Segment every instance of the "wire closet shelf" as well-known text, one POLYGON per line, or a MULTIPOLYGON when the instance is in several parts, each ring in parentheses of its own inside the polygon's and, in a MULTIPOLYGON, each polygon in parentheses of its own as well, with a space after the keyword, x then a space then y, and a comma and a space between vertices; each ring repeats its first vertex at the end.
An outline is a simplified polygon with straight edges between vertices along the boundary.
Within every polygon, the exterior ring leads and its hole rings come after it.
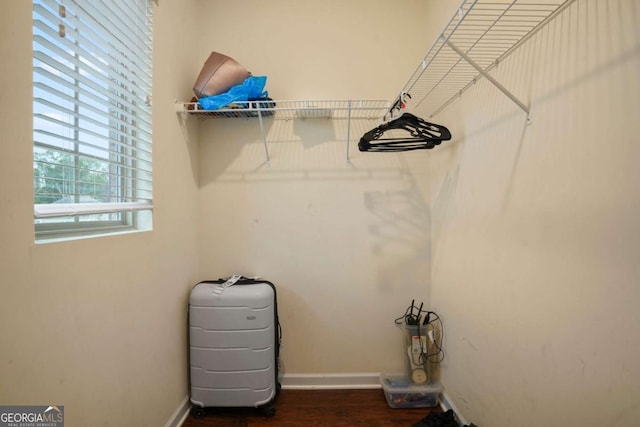
POLYGON ((427 113, 428 117, 433 117, 447 107, 451 102, 480 78, 484 77, 493 84, 529 115, 529 107, 510 92, 495 79, 489 73, 495 66, 531 36, 549 20, 574 0, 463 0, 461 4, 442 32, 422 59, 416 69, 402 89, 397 99, 427 113))
POLYGON ((265 100, 235 102, 221 109, 211 110, 202 109, 198 102, 176 102, 176 111, 186 115, 204 118, 258 118, 266 160, 266 165, 270 166, 270 157, 263 119, 268 118, 281 120, 300 119, 346 119, 346 163, 350 165, 350 133, 351 121, 364 119, 377 120, 383 117, 390 110, 390 100, 265 100))
POLYGON ((235 102, 223 108, 215 110, 203 110, 197 102, 177 102, 177 111, 198 117, 215 118, 236 118, 271 117, 282 120, 314 118, 339 119, 366 119, 373 120, 380 119, 388 110, 390 106, 390 100, 260 100, 256 101, 247 101, 235 102))

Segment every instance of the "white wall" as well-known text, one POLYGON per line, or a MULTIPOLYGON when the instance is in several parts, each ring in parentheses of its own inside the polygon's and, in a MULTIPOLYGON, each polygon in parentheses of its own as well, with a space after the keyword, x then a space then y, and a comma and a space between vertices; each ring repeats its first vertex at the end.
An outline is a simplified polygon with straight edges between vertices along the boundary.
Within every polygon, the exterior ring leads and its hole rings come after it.
MULTIPOLYGON (((200 190, 201 276, 215 278, 236 273, 263 276, 278 285, 279 308, 284 335, 282 354, 286 374, 326 374, 381 372, 403 369, 402 334, 392 323, 414 299, 429 304, 429 222, 426 154, 398 154, 358 153, 357 142, 363 133, 378 125, 378 121, 356 121, 351 128, 351 166, 346 166, 345 122, 336 120, 265 121, 272 165, 267 168, 257 120, 210 120, 200 123, 200 190)), ((237 2, 201 1, 199 52, 203 62, 211 50, 228 54, 256 75, 267 75, 267 90, 274 99, 389 99, 395 96, 427 45, 427 29, 422 24, 428 11, 420 1, 260 1, 237 2)))
POLYGON ((3 58, 0 86, 2 143, 0 149, 0 267, 2 273, 0 307, 0 404, 5 405, 64 405, 67 426, 108 425, 163 425, 187 393, 186 306, 188 293, 197 276, 196 216, 197 190, 197 143, 185 139, 172 103, 190 87, 190 76, 183 77, 198 65, 191 60, 196 57, 182 46, 194 43, 193 3, 164 0, 155 9, 154 74, 154 230, 150 232, 61 243, 34 244, 33 218, 31 69, 31 2, 20 0, 4 1, 0 22, 0 53, 3 58))
MULTIPOLYGON (((195 1, 161 0, 155 9, 154 144, 154 232, 44 245, 33 244, 31 156, 31 17, 29 1, 4 1, 0 27, 0 52, 4 58, 0 96, 4 137, 0 149, 0 269, 3 273, 0 319, 0 403, 5 404, 64 404, 69 425, 156 425, 164 423, 187 393, 186 299, 194 281, 236 273, 259 274, 278 284, 284 339, 283 355, 286 373, 376 372, 400 368, 399 333, 391 323, 412 298, 422 299, 441 314, 445 324, 447 359, 443 377, 447 392, 467 419, 484 426, 636 425, 639 394, 638 268, 640 200, 637 190, 639 67, 638 3, 633 0, 578 0, 556 21, 500 66, 495 75, 532 107, 532 125, 525 126, 524 114, 483 80, 435 120, 450 127, 455 140, 428 153, 388 154, 357 153, 352 142, 352 166, 345 166, 344 122, 266 122, 273 166, 266 168, 257 123, 243 120, 180 121, 173 112, 173 100, 191 97, 190 86, 208 52, 214 49, 233 56, 254 73, 268 75, 268 88, 273 98, 392 98, 459 2, 401 2, 195 1)), ((376 123, 353 123, 354 140, 376 123)))
MULTIPOLYGON (((430 158, 431 203, 433 243, 432 302, 445 321, 447 358, 443 379, 447 391, 463 416, 481 426, 604 426, 629 427, 638 425, 640 414, 640 319, 639 256, 640 250, 639 136, 640 88, 640 3, 632 0, 577 0, 553 22, 498 67, 495 76, 531 107, 531 125, 525 126, 525 114, 483 79, 434 120, 450 125, 455 139, 434 151, 430 158)), ((433 21, 439 27, 452 14, 458 2, 452 0, 442 7, 442 15, 433 21)))

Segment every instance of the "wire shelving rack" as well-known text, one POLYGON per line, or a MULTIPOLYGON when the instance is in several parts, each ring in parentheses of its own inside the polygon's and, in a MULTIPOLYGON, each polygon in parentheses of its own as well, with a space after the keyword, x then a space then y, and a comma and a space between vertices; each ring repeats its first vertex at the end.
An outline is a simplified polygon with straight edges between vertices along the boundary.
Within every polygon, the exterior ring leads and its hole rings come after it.
POLYGON ((258 118, 262 140, 264 146, 267 166, 270 165, 270 159, 266 135, 263 122, 263 118, 271 118, 275 120, 314 119, 323 119, 346 120, 346 163, 350 163, 349 153, 350 131, 351 120, 377 120, 383 117, 390 107, 390 100, 258 100, 236 102, 218 110, 203 110, 197 102, 176 102, 176 112, 191 116, 205 118, 258 118))
POLYGON ((427 52, 399 94, 397 100, 418 108, 426 109, 428 117, 433 117, 444 109, 455 99, 479 79, 483 77, 489 81, 521 108, 529 119, 530 107, 516 97, 490 74, 491 70, 530 37, 549 20, 575 0, 463 0, 456 12, 427 52))

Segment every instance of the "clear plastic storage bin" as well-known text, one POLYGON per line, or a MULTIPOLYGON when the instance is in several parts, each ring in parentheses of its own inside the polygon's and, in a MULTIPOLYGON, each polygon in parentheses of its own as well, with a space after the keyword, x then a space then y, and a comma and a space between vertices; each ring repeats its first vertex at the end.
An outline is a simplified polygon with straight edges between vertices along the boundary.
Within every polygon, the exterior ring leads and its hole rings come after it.
POLYGON ((438 360, 438 352, 432 340, 432 336, 435 328, 431 325, 407 325, 403 325, 404 336, 402 352, 406 357, 407 374, 409 379, 416 385, 423 385, 426 383, 438 383, 439 375, 438 364, 433 362, 438 360))
POLYGON ((434 383, 416 384, 409 380, 406 374, 381 374, 381 382, 387 403, 392 408, 415 408, 434 407, 438 405, 439 395, 442 388, 439 383, 434 383))

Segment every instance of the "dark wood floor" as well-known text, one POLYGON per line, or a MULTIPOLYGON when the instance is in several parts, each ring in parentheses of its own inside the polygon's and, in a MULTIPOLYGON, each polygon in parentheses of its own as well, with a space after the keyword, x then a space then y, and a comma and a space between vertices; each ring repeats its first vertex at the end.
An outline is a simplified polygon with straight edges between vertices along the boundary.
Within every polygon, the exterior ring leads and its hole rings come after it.
POLYGON ((439 408, 394 409, 387 406, 382 389, 372 390, 281 390, 275 405, 276 415, 269 418, 256 409, 223 409, 211 410, 205 418, 197 419, 189 415, 182 427, 226 426, 233 427, 256 427, 267 426, 290 427, 304 426, 309 427, 372 427, 401 426, 410 427, 424 417, 431 411, 440 411, 439 408))

